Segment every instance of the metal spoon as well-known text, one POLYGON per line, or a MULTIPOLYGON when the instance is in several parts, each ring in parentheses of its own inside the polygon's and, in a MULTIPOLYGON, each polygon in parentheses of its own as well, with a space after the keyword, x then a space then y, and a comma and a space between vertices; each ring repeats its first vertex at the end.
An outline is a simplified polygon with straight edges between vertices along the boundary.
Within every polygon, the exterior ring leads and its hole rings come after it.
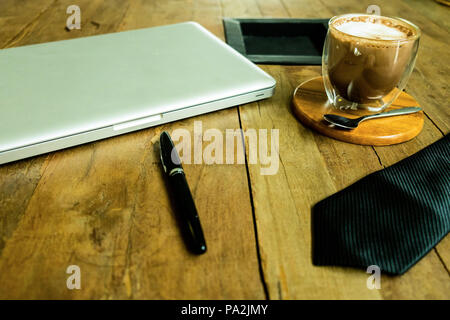
POLYGON ((324 119, 330 123, 342 128, 349 129, 354 129, 358 126, 360 122, 370 119, 385 117, 409 114, 418 112, 423 109, 419 107, 406 107, 406 108, 391 110, 391 111, 368 115, 357 118, 352 119, 337 115, 333 114, 325 114, 324 119))

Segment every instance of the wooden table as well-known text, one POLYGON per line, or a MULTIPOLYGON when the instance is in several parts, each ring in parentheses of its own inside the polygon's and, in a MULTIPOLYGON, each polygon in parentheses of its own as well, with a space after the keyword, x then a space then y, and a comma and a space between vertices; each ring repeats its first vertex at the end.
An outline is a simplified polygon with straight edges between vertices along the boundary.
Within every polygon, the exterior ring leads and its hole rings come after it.
MULTIPOLYGON (((450 236, 446 238, 406 274, 398 277, 382 276, 380 291, 366 288, 367 273, 363 270, 337 267, 316 267, 311 264, 311 208, 315 203, 367 175, 413 154, 447 134, 450 126, 448 91, 449 75, 449 9, 430 0, 378 1, 383 14, 407 18, 420 26, 423 32, 418 62, 406 89, 419 100, 427 114, 422 134, 410 142, 388 147, 359 146, 336 141, 313 132, 297 122, 290 109, 292 91, 299 83, 320 74, 320 66, 290 66, 266 65, 261 67, 277 80, 277 90, 273 98, 109 139, 0 166, 0 298, 101 299, 320 299, 324 298, 339 299, 450 299, 450 236), (185 165, 185 169, 202 221, 209 248, 207 255, 195 256, 186 251, 163 182, 159 157, 154 142, 161 131, 182 128, 192 131, 196 120, 202 120, 203 129, 216 128, 224 133, 226 129, 279 129, 279 151, 280 167, 276 175, 260 175, 260 164, 208 165, 185 165), (69 290, 66 286, 68 265, 79 265, 81 272, 81 290, 69 290)), ((3 0, 0 4, 0 47, 4 48, 175 23, 190 20, 198 22, 224 40, 222 17, 272 17, 325 18, 349 12, 364 12, 372 0, 315 1, 311 0, 213 0, 189 1, 57 0, 25 1, 3 0), (66 31, 66 7, 75 3, 81 7, 81 30, 66 31)))

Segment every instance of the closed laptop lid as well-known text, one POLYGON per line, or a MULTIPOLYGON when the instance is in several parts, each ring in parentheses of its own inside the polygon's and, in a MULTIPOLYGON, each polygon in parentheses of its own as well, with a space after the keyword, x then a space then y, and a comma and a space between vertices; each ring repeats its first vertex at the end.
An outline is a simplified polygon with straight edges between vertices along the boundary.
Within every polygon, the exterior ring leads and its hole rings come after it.
POLYGON ((0 152, 100 128, 152 115, 185 108, 275 86, 275 80, 198 24, 188 22, 179 24, 27 46, 0 50, 0 152))

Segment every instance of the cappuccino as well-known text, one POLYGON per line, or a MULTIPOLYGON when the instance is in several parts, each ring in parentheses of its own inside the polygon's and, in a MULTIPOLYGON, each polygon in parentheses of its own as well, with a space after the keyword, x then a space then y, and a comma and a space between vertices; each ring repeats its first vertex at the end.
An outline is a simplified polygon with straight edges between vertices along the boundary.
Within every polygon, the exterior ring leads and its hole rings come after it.
POLYGON ((370 39, 387 40, 396 40, 405 39, 408 35, 396 28, 386 25, 382 23, 375 23, 360 21, 350 21, 348 22, 336 25, 336 29, 344 33, 351 35, 370 39))
POLYGON ((418 45, 419 29, 403 20, 379 16, 365 15, 346 15, 335 18, 330 21, 329 31, 328 58, 327 64, 329 80, 336 94, 349 101, 361 104, 365 104, 377 101, 381 106, 384 97, 392 95, 405 74, 405 70, 414 62, 418 45))

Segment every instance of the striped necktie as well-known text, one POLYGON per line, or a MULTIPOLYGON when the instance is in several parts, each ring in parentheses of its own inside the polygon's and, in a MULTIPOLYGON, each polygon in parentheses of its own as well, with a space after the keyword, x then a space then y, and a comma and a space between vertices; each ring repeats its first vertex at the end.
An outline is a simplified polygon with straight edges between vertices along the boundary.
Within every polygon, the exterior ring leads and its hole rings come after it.
POLYGON ((313 264, 318 265, 335 265, 365 268, 372 265, 378 266, 382 272, 390 274, 403 274, 432 249, 450 230, 450 139, 448 135, 410 157, 405 159, 394 165, 369 175, 343 190, 317 203, 313 209, 312 216, 313 264))

